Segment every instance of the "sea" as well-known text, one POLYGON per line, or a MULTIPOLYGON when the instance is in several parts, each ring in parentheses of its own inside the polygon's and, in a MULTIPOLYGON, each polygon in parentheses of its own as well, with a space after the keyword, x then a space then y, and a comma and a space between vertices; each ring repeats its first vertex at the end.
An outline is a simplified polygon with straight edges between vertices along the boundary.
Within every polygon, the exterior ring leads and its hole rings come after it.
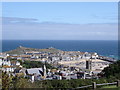
POLYGON ((38 48, 40 49, 52 47, 58 49, 66 51, 74 51, 89 52, 97 52, 99 55, 111 57, 117 59, 118 59, 118 41, 116 40, 2 40, 2 52, 3 52, 15 49, 20 46, 34 48, 38 48))

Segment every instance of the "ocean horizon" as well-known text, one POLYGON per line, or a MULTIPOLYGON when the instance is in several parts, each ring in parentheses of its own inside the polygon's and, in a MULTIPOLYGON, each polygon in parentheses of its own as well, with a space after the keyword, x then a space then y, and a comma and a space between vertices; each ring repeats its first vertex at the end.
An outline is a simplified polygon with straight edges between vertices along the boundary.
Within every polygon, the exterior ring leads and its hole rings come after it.
POLYGON ((46 48, 53 47, 57 49, 59 49, 65 51, 74 51, 89 52, 96 52, 100 55, 105 56, 116 58, 118 58, 118 41, 116 40, 2 40, 2 52, 9 51, 15 49, 20 46, 33 48, 37 48, 41 49, 46 48))

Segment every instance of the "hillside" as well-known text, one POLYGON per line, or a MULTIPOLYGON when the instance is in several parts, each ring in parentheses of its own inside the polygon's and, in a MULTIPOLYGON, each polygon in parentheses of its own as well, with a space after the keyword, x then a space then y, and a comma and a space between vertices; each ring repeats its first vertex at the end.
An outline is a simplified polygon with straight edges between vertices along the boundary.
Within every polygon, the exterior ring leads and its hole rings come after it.
POLYGON ((62 51, 54 48, 52 48, 40 49, 34 48, 30 48, 19 46, 21 47, 16 48, 16 49, 5 52, 5 53, 10 54, 24 54, 25 52, 32 51, 44 52, 48 52, 55 53, 61 52, 62 51))

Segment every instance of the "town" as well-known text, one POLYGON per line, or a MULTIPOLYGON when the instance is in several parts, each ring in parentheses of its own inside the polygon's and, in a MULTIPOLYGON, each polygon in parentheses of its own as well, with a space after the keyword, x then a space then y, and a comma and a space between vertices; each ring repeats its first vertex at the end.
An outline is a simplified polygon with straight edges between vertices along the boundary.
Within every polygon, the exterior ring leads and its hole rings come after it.
POLYGON ((90 79, 94 78, 97 79, 101 76, 99 74, 104 68, 110 66, 108 65, 116 61, 115 59, 109 57, 101 56, 95 52, 89 52, 71 51, 64 51, 56 49, 52 47, 45 49, 38 49, 28 48, 20 46, 17 49, 6 52, 1 53, 0 56, 0 66, 2 67, 2 71, 5 72, 7 72, 7 74, 15 76, 21 76, 21 75, 25 78, 27 77, 32 82, 39 80, 50 80, 55 79, 59 80, 66 79, 90 79), (22 66, 21 62, 25 62, 26 61, 30 61, 30 62, 34 61, 35 62, 40 62, 44 64, 40 67, 28 68, 24 68, 26 67, 22 66), (55 68, 48 68, 46 67, 46 63, 50 65, 55 68))

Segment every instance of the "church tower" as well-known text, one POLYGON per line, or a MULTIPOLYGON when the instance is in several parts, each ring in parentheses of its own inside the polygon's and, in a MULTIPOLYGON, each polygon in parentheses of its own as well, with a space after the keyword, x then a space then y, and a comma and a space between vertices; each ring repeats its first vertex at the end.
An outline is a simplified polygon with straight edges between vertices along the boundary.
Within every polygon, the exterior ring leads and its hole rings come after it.
POLYGON ((43 78, 46 79, 46 67, 44 63, 43 70, 43 78))
POLYGON ((92 68, 92 62, 89 58, 89 60, 86 60, 86 69, 87 69, 91 70, 92 68))

